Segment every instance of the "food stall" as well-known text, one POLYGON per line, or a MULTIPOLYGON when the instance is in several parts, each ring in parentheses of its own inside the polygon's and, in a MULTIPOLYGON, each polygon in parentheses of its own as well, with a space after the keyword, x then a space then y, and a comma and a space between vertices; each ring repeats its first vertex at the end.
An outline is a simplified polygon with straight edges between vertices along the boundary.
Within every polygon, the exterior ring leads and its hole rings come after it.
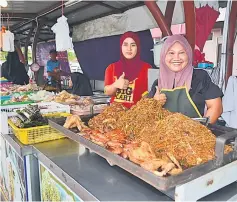
MULTIPOLYGON (((107 106, 108 98, 95 97, 81 98, 64 91, 56 95, 38 91, 29 95, 20 95, 20 99, 10 98, 11 101, 7 100, 6 106, 1 106, 1 114, 3 118, 1 124, 1 148, 1 196, 3 200, 9 200, 74 201, 118 201, 122 200, 133 201, 194 201, 199 200, 214 201, 218 200, 233 201, 237 199, 237 177, 236 173, 237 167, 237 153, 236 149, 237 131, 231 128, 208 125, 206 120, 193 120, 180 116, 173 115, 163 109, 159 104, 146 99, 140 102, 131 110, 127 110, 120 106, 107 106), (24 114, 21 110, 30 107, 29 103, 20 103, 26 99, 30 100, 32 106, 38 106, 42 115, 50 113, 61 112, 72 113, 65 116, 50 116, 47 125, 26 127, 24 116, 20 121, 18 115, 24 114), (185 130, 196 135, 197 139, 190 139, 184 134, 184 144, 173 136, 169 139, 165 139, 159 146, 164 148, 153 153, 153 147, 157 140, 154 135, 168 134, 177 135, 180 139, 185 130), (28 137, 25 143, 17 133, 24 130, 33 130, 34 134, 31 143, 28 137), (36 127, 42 127, 54 132, 38 134, 41 128, 36 127), (16 104, 16 100, 20 106, 7 110, 10 104, 16 104), (160 122, 158 126, 166 130, 157 131, 156 122, 160 122), (172 133, 171 130, 175 131, 180 126, 180 133, 172 133), (58 138, 48 136, 57 133, 58 138), (179 152, 175 151, 175 139, 179 152), (40 140, 36 139, 37 135, 44 138, 40 140), (171 119, 170 128, 166 122, 171 119), (13 119, 18 116, 18 124, 13 119), (180 120, 187 124, 180 125, 180 120), (197 143, 200 143, 201 152, 197 143), (192 155, 186 155, 189 151, 192 155), (50 102, 49 106, 44 104, 50 102), (196 134, 193 128, 197 129, 196 134), (97 108, 97 104, 102 106, 97 108)), ((33 118, 29 115, 26 119, 33 118)))
MULTIPOLYGON (((55 200, 63 201, 68 200, 73 201, 96 200, 173 200, 177 201, 198 200, 218 200, 221 194, 222 200, 233 200, 236 196, 236 143, 237 131, 231 128, 208 125, 205 119, 199 121, 190 119, 181 115, 174 115, 162 108, 161 104, 152 99, 144 99, 138 102, 136 106, 129 110, 119 104, 109 105, 100 103, 103 101, 92 97, 85 98, 73 95, 64 91, 58 94, 46 94, 40 90, 29 95, 29 99, 34 102, 30 104, 21 103, 21 99, 15 99, 14 95, 10 95, 12 103, 8 101, 5 105, 1 105, 1 115, 6 115, 9 126, 7 133, 1 132, 1 197, 6 200, 40 200, 44 201, 55 200), (161 150, 153 153, 152 149, 157 138, 161 135, 168 137, 170 133, 171 137, 159 142, 161 150), (49 113, 48 125, 34 126, 36 117, 38 124, 44 121, 42 114, 47 117, 49 113), (181 134, 184 132, 194 134, 198 141, 181 134), (182 138, 185 146, 182 146, 182 141, 174 142, 178 138, 182 138), (61 113, 73 113, 64 117, 61 113), (165 154, 165 158, 158 154, 165 154), (56 112, 60 115, 51 115, 56 112), (95 108, 97 103, 100 108, 95 108), (192 193, 193 188, 197 191, 192 193), (172 146, 176 144, 176 149, 172 146)), ((9 87, 4 94, 14 91, 15 87, 9 87)), ((3 118, 1 128, 8 127, 3 118)), ((25 85, 20 89, 28 89, 25 85)))
MULTIPOLYGON (((37 124, 41 124, 37 111, 43 114, 55 114, 62 117, 64 113, 80 114, 93 113, 98 113, 107 105, 108 97, 81 97, 69 94, 65 90, 56 95, 41 89, 34 84, 31 84, 23 86, 14 85, 10 83, 6 86, 7 81, 4 81, 5 85, 1 87, 1 118, 0 155, 0 166, 1 170, 0 174, 1 184, 1 199, 5 201, 36 201, 40 200, 40 178, 44 182, 47 177, 54 174, 42 174, 46 172, 41 162, 39 165, 35 150, 31 145, 36 143, 63 138, 57 131, 48 126, 37 126, 37 124), (34 117, 38 120, 35 121, 31 119, 27 121, 29 117, 34 117), (21 124, 17 125, 21 120, 21 124), (37 127, 33 127, 35 123, 37 127)), ((76 202, 79 199, 75 196, 76 202)), ((61 185, 63 189, 66 185, 61 185)))
MULTIPOLYGON (((31 146, 30 150, 34 152, 34 156, 39 160, 40 172, 46 173, 52 182, 52 183, 58 190, 62 196, 65 196, 65 192, 75 201, 95 200, 104 201, 118 200, 155 201, 171 201, 174 196, 175 191, 173 188, 167 192, 159 191, 152 186, 117 166, 110 166, 106 160, 95 153, 88 150, 84 145, 70 139, 61 139, 31 146)), ((211 192, 213 193, 201 199, 207 201, 215 201, 219 200, 226 201, 235 201, 237 184, 233 183, 217 191, 217 187, 220 181, 237 180, 233 178, 236 166, 230 165, 234 170, 231 171, 231 168, 223 168, 216 173, 210 172, 208 176, 204 176, 178 187, 180 195, 180 197, 185 197, 182 194, 192 193, 193 187, 194 189, 201 192, 197 192, 195 198, 211 192), (211 182, 211 180, 216 180, 217 184, 211 182), (213 177, 218 175, 218 179, 213 177), (203 187, 199 185, 203 183, 203 187), (225 173, 226 170, 229 174, 225 173)), ((11 140, 12 144, 14 148, 18 146, 22 149, 26 149, 25 146, 21 145, 14 136, 8 136, 11 140)), ((176 201, 194 200, 193 195, 186 196, 186 198, 182 198, 176 197, 176 201)), ((54 192, 51 197, 55 197, 54 192)))
MULTIPOLYGON (((200 200, 198 199, 213 201, 220 199, 220 194, 223 200, 231 200, 236 197, 236 143, 237 131, 231 128, 208 125, 209 130, 205 127, 206 121, 202 124, 181 115, 176 116, 163 109, 161 105, 154 100, 144 99, 137 104, 133 109, 128 110, 119 104, 106 106, 103 112, 94 115, 87 111, 83 114, 74 114, 65 119, 62 115, 49 117, 49 125, 40 127, 50 127, 50 135, 45 129, 45 134, 41 134, 38 140, 39 127, 20 128, 20 124, 16 127, 17 123, 14 119, 14 113, 22 114, 31 109, 30 105, 22 106, 10 115, 8 122, 12 129, 14 135, 1 133, 1 162, 10 162, 6 164, 1 163, 2 175, 1 180, 3 187, 1 187, 3 199, 14 200, 40 200, 44 201, 55 200, 61 201, 68 200, 73 201, 96 200, 171 200, 179 201, 200 200), (204 153, 200 152, 192 139, 186 139, 187 143, 196 154, 185 156, 188 151, 183 148, 183 155, 175 153, 166 156, 170 159, 159 157, 151 151, 152 140, 146 134, 160 136, 159 131, 153 131, 154 124, 150 127, 149 123, 154 123, 154 120, 160 120, 160 127, 161 133, 168 133, 180 121, 185 123, 180 129, 192 134, 197 129, 196 135, 204 153), (34 138, 21 138, 17 132, 25 130, 34 130, 34 138), (150 170, 144 163, 157 162, 162 162, 159 169, 150 170), (120 129, 127 131, 133 130, 134 137, 126 136, 120 129), (138 135, 143 127, 147 130, 142 137, 138 135), (167 128, 167 118, 171 128, 167 128), (59 137, 51 137, 55 132, 59 137), (142 154, 136 156, 142 148, 142 154), (177 161, 180 156, 185 159, 177 161), (195 194, 190 191, 196 189, 195 194), (150 144, 144 143, 145 139, 150 144), (138 142, 132 142, 131 138, 138 142), (147 116, 151 118, 148 122, 147 116), (162 126, 166 128, 164 132, 162 126), (122 145, 117 148, 117 144, 122 145), (218 137, 214 138, 213 134, 218 137), (167 171, 167 167, 171 166, 167 171)), ((71 97, 70 103, 75 96, 63 92, 54 97, 54 101, 64 102, 71 97)), ((41 114, 51 112, 56 108, 48 108, 42 107, 41 114)), ((171 148, 174 141, 168 140, 171 148)), ((177 148, 183 147, 178 142, 177 148)), ((40 103, 35 104, 40 107, 40 103)), ((180 134, 176 133, 177 138, 180 134)), ((35 122, 31 120, 31 124, 35 122)))

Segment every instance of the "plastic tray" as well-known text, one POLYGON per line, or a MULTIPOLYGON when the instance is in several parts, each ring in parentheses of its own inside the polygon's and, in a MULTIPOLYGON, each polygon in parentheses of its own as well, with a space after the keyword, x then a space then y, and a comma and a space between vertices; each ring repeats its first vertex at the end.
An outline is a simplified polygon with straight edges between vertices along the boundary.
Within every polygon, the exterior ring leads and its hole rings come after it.
POLYGON ((2 107, 3 106, 8 106, 15 105, 13 106, 18 105, 30 104, 34 103, 34 101, 20 102, 16 102, 4 104, 7 100, 1 100, 0 102, 2 107))
MULTIPOLYGON (((20 105, 10 105, 4 106, 0 105, 1 113, 1 117, 0 132, 3 134, 12 134, 11 126, 10 128, 8 125, 8 117, 13 116, 17 115, 16 114, 15 110, 26 107, 29 104, 22 104, 20 105)), ((70 108, 68 105, 64 105, 54 102, 43 102, 41 103, 32 103, 32 105, 38 105, 42 114, 53 113, 70 113, 70 108)))
POLYGON ((14 84, 11 82, 1 81, 0 83, 0 87, 8 87, 14 84))
MULTIPOLYGON (((44 126, 42 126, 27 128, 22 129, 15 126, 13 122, 10 120, 8 120, 8 124, 10 125, 12 129, 14 134, 21 143, 27 145, 38 143, 42 143, 43 142, 65 138, 65 136, 60 133, 60 132, 53 128, 48 125, 44 126)), ((67 113, 54 113, 52 114, 47 114, 44 116, 49 117, 55 118, 58 117, 66 117, 71 115, 67 113)))

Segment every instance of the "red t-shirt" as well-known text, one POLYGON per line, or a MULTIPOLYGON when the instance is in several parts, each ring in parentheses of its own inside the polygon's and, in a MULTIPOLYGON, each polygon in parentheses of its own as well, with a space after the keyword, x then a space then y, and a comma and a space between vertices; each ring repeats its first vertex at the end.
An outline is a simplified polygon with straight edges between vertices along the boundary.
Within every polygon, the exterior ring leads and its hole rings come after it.
MULTIPOLYGON (((137 78, 129 83, 129 87, 126 89, 117 89, 116 94, 116 95, 111 97, 111 103, 114 102, 118 102, 123 103, 124 106, 128 108, 137 103, 142 97, 142 96, 146 94, 148 89, 148 69, 152 67, 148 63, 144 63, 144 64, 137 78)), ((115 75, 115 65, 114 63, 110 65, 106 68, 105 75, 105 86, 113 84, 117 79, 115 75)))

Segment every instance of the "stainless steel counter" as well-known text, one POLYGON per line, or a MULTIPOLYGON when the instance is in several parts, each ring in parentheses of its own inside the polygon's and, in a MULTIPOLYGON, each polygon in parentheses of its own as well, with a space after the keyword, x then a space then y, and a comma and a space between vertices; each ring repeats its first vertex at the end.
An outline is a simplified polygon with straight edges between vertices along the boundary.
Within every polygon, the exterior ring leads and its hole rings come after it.
MULTIPOLYGON (((123 170, 115 166, 111 167, 105 160, 94 153, 90 153, 85 147, 69 139, 60 139, 62 140, 52 141, 34 145, 33 148, 34 155, 38 157, 39 161, 42 161, 48 168, 83 200, 119 201, 123 200, 130 201, 170 201, 173 200, 146 183, 123 170)), ((236 196, 237 194, 237 183, 234 183, 202 199, 206 201, 226 201, 236 196)), ((15 143, 18 140, 12 139, 15 143)))
POLYGON ((24 157, 24 156, 33 154, 33 147, 31 146, 25 146, 19 142, 15 136, 11 134, 7 135, 1 134, 2 137, 14 148, 16 152, 20 157, 24 157))
MULTIPOLYGON (((45 154, 49 160, 43 159, 45 164, 52 168, 52 163, 56 164, 60 168, 63 170, 71 177, 89 192, 96 198, 99 200, 114 201, 126 200, 129 201, 140 200, 144 201, 153 200, 159 200, 166 201, 171 199, 166 196, 149 185, 119 168, 115 166, 116 167, 111 167, 104 159, 97 155, 93 153, 91 153, 82 146, 68 139, 64 139, 66 140, 62 140, 51 142, 35 145, 35 147, 41 154, 45 154), (51 161, 50 164, 46 161, 51 161)), ((65 183, 69 178, 61 177, 62 175, 60 170, 54 170, 58 173, 53 172, 65 183)), ((42 155, 39 155, 39 160, 41 160, 42 155)), ((69 188, 73 189, 72 183, 69 188)), ((78 190, 72 190, 76 192, 78 190)))

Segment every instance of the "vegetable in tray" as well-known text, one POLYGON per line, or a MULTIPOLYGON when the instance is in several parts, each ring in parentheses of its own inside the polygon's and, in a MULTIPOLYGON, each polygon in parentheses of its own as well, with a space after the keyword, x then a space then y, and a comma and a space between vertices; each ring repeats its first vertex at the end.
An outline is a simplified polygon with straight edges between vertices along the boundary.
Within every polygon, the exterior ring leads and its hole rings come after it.
POLYGON ((41 112, 40 114, 40 110, 38 106, 39 105, 28 105, 28 106, 22 109, 16 110, 17 115, 9 119, 19 128, 28 128, 32 127, 48 125, 48 119, 42 116, 41 112))

